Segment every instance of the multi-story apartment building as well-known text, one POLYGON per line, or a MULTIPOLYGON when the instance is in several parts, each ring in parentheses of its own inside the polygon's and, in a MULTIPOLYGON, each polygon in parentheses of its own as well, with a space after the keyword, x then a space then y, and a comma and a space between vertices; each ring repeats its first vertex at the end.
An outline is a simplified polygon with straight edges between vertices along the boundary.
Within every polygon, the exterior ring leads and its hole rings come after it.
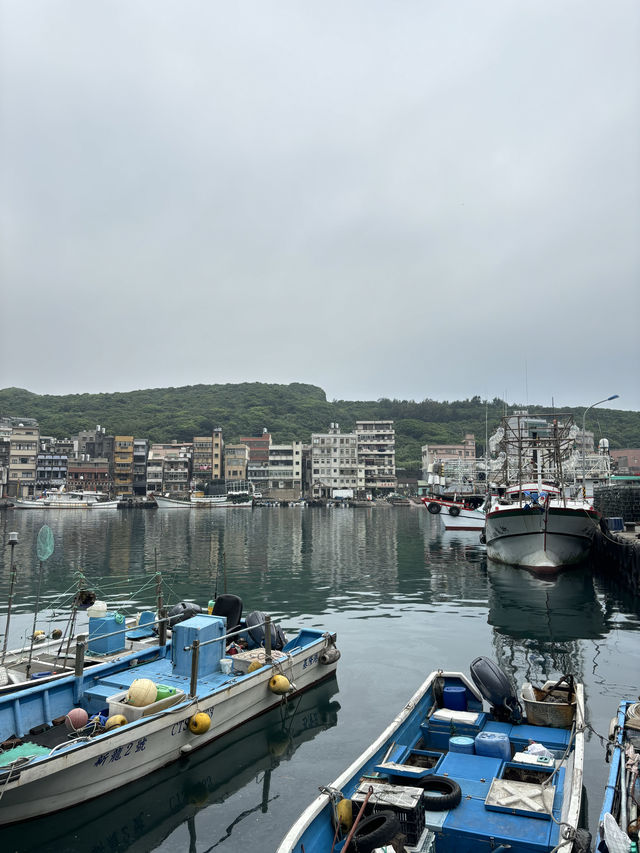
POLYGON ((227 485, 233 482, 246 481, 249 458, 249 446, 243 443, 236 444, 227 444, 224 453, 224 478, 227 485))
POLYGON ((224 478, 224 442, 221 428, 214 428, 212 436, 212 461, 211 480, 214 482, 221 482, 224 478))
POLYGON ((423 477, 426 477, 430 471, 430 466, 438 462, 446 463, 450 467, 449 463, 454 463, 462 469, 474 471, 476 460, 476 450, 475 435, 471 433, 466 433, 462 444, 437 444, 425 445, 421 447, 423 477))
POLYGON ((192 464, 193 478, 197 485, 206 485, 207 483, 220 481, 224 480, 224 462, 223 451, 224 445, 221 428, 215 428, 210 436, 197 436, 193 438, 193 453, 192 464))
POLYGON ((95 430, 82 431, 77 434, 76 441, 77 446, 76 449, 78 455, 84 455, 89 458, 96 458, 107 459, 112 466, 114 457, 114 446, 115 438, 111 435, 107 435, 104 427, 97 425, 95 430))
POLYGON ((388 493, 396 489, 395 451, 395 432, 392 420, 358 420, 356 424, 357 450, 358 464, 364 467, 364 489, 373 494, 388 493))
POLYGON ((211 481, 212 477, 213 449, 213 436, 194 436, 193 443, 192 474, 197 488, 211 481))
POLYGON ((245 444, 249 447, 249 459, 250 463, 268 463, 269 459, 269 450, 271 443, 271 435, 265 428, 261 436, 244 436, 240 437, 239 441, 245 444))
POLYGON ((147 488, 149 492, 176 494, 189 492, 191 473, 191 463, 193 447, 191 442, 179 443, 174 441, 168 444, 153 444, 148 454, 147 467, 147 488))
POLYGON ((36 494, 37 457, 39 450, 39 427, 37 421, 30 419, 17 420, 11 419, 16 422, 12 427, 11 431, 9 453, 8 492, 11 496, 24 497, 36 494))
POLYGON ((116 435, 114 438, 114 476, 113 478, 115 491, 120 494, 129 495, 133 494, 134 464, 134 436, 128 436, 116 435))
POLYGON ((110 464, 108 459, 90 459, 86 458, 82 459, 67 460, 67 475, 66 486, 67 490, 99 491, 107 494, 112 490, 113 486, 110 473, 110 464))
POLYGON ((147 459, 147 493, 162 493, 164 458, 164 452, 156 450, 156 446, 154 444, 149 451, 147 459))
POLYGON ((338 423, 331 423, 327 433, 314 433, 311 437, 311 493, 313 498, 333 498, 336 492, 352 491, 353 495, 365 489, 364 466, 358 464, 358 441, 355 433, 341 434, 338 423))
POLYGON ((133 494, 144 496, 147 492, 147 467, 148 445, 147 439, 134 439, 133 446, 133 494))
POLYGON ((66 483, 67 477, 67 468, 68 458, 66 454, 62 454, 49 452, 40 452, 37 457, 36 484, 39 491, 46 489, 59 488, 66 483))
POLYGON ((271 444, 269 450, 268 475, 268 497, 278 500, 299 500, 302 494, 302 443, 297 441, 287 444, 271 444))
POLYGON ((190 456, 183 454, 176 454, 170 453, 164 458, 163 471, 163 477, 162 492, 172 494, 178 493, 184 494, 189 492, 191 473, 191 461, 190 456))

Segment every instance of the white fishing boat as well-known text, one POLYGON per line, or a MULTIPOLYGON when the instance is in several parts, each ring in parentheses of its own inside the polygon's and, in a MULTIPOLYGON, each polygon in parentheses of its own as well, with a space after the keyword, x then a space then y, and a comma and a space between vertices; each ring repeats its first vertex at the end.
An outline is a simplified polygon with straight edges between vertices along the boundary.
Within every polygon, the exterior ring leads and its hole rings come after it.
POLYGON ((486 515, 485 535, 488 557, 494 561, 525 567, 541 573, 554 573, 563 567, 582 562, 588 555, 601 518, 591 502, 576 494, 565 480, 564 471, 575 444, 576 431, 571 415, 551 414, 531 415, 526 412, 520 412, 502 419, 502 425, 490 442, 497 453, 498 470, 491 474, 495 484, 486 515))
POLYGON ((225 494, 211 495, 207 495, 203 493, 191 493, 190 498, 190 503, 197 508, 217 508, 240 507, 251 507, 253 504, 253 498, 251 494, 245 491, 237 492, 230 491, 225 494))
POLYGON ((157 494, 154 493, 152 496, 159 509, 189 509, 193 506, 190 501, 170 497, 157 494))
POLYGON ((252 496, 246 493, 226 493, 228 494, 217 495, 191 494, 188 500, 179 499, 156 494, 152 495, 159 509, 183 509, 198 508, 196 509, 241 507, 248 508, 253 506, 253 500, 252 496))
POLYGON ((562 495, 560 489, 552 484, 524 483, 507 489, 504 497, 493 496, 486 518, 485 534, 488 558, 498 562, 525 567, 543 573, 554 573, 562 567, 580 563, 588 556, 594 535, 600 521, 600 515, 590 501, 565 499, 562 495))
POLYGON ((446 530, 483 530, 485 523, 485 496, 472 495, 464 498, 454 498, 450 499, 443 496, 425 496, 420 499, 431 514, 438 515, 446 530))
POLYGON ((96 675, 91 670, 78 677, 68 676, 55 682, 0 698, 0 741, 5 749, 0 754, 0 827, 80 804, 115 790, 193 752, 235 728, 281 704, 334 674, 339 656, 334 635, 306 627, 287 640, 263 614, 253 612, 235 631, 235 617, 201 613, 174 626, 171 647, 155 661, 136 663, 129 658, 105 665, 96 675), (231 657, 225 657, 228 641, 245 638, 249 647, 231 657))
POLYGON ((98 508, 105 509, 116 509, 119 502, 109 500, 109 496, 101 492, 81 490, 74 490, 68 491, 63 488, 59 490, 46 492, 41 496, 34 499, 12 499, 15 508, 32 510, 45 509, 58 509, 69 510, 98 508))

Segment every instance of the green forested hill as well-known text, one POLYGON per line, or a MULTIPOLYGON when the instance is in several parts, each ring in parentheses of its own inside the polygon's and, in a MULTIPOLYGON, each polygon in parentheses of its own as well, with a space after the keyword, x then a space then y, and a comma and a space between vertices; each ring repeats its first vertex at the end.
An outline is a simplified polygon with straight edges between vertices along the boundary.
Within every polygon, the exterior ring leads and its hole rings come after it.
MULTIPOLYGON (((327 401, 325 392, 319 387, 298 383, 286 385, 255 383, 219 385, 199 385, 108 394, 38 395, 22 389, 12 388, 0 390, 0 416, 30 417, 38 419, 42 433, 62 438, 100 424, 111 434, 133 435, 154 441, 191 440, 194 435, 207 435, 215 427, 221 427, 226 441, 233 441, 242 435, 259 435, 265 427, 277 443, 296 439, 307 443, 312 432, 325 431, 330 422, 338 422, 343 432, 352 429, 357 419, 391 419, 395 422, 398 466, 419 467, 421 457, 420 448, 425 443, 459 442, 466 432, 474 432, 481 451, 484 444, 486 416, 491 434, 505 410, 505 404, 497 398, 487 403, 478 397, 462 401, 442 402, 426 399, 420 402, 403 400, 351 401, 339 400, 327 401)), ((593 408, 587 416, 587 428, 595 431, 596 439, 607 437, 612 448, 640 447, 640 413, 593 408)), ((577 424, 581 427, 584 408, 575 409, 559 406, 556 411, 572 411, 577 424)), ((525 407, 521 404, 509 404, 509 410, 525 407)), ((529 411, 540 411, 544 409, 530 404, 529 411)))

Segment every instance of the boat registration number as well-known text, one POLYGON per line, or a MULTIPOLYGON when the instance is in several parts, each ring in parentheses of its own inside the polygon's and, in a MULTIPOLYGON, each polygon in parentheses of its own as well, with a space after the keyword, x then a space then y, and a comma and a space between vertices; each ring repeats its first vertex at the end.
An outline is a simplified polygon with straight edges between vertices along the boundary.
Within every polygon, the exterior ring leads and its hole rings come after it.
POLYGON ((100 755, 94 763, 94 766, 104 766, 128 756, 132 753, 143 752, 146 746, 147 738, 144 737, 137 740, 116 748, 100 755))

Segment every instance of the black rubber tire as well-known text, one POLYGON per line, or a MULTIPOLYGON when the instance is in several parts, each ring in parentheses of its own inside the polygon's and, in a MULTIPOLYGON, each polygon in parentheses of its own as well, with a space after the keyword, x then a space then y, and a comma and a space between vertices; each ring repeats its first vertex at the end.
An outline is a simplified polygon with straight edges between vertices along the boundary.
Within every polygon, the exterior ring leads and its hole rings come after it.
POLYGON ((454 780, 444 776, 434 775, 423 778, 421 782, 424 792, 422 799, 426 811, 442 811, 455 808, 461 801, 462 793, 459 784, 454 780), (430 791, 434 792, 433 796, 428 795, 430 791))
POLYGON ((361 821, 357 827, 349 847, 349 853, 353 851, 357 853, 370 853, 377 848, 387 844, 401 832, 401 824, 393 811, 382 811, 373 814, 361 821))
POLYGON ((587 830, 582 828, 578 828, 572 845, 572 853, 590 853, 592 842, 592 834, 587 830))
POLYGON ((450 515, 455 517, 459 516, 460 512, 460 508, 454 505, 449 507, 449 513, 450 515))
POLYGON ((441 505, 434 502, 430 502, 427 506, 428 511, 433 514, 437 514, 440 513, 441 509, 441 505))

